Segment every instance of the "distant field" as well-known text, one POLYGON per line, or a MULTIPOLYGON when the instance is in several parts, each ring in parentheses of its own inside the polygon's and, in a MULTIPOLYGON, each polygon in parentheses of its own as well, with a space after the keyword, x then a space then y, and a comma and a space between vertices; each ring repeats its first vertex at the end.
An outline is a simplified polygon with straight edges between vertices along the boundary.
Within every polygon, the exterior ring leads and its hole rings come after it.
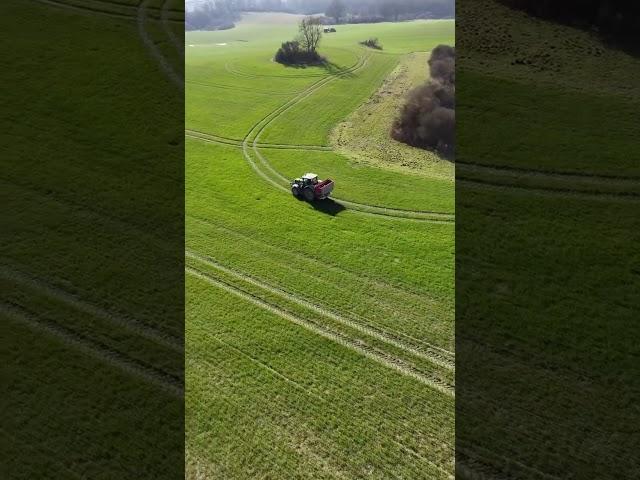
POLYGON ((182 236, 181 207, 171 203, 181 177, 182 139, 171 126, 182 121, 182 92, 166 75, 143 39, 147 39, 177 72, 184 60, 167 32, 179 33, 183 20, 179 2, 150 1, 142 12, 138 0, 102 1, 60 0, 53 2, 7 0, 3 2, 3 34, 18 40, 5 53, 5 80, 11 84, 11 94, 3 97, 2 136, 12 150, 3 156, 0 198, 5 212, 0 270, 2 335, 5 343, 2 439, 7 458, 2 469, 3 478, 104 478, 106 469, 113 478, 130 475, 129 465, 140 467, 140 474, 162 479, 174 473, 181 457, 183 305, 173 301, 172 293, 183 277, 177 276, 171 240, 182 236))
MULTIPOLYGON (((632 398, 638 396, 638 364, 637 324, 639 276, 637 271, 640 191, 640 176, 636 140, 640 134, 639 58, 609 46, 591 32, 546 22, 509 9, 496 0, 472 0, 460 3, 459 45, 465 56, 457 61, 456 255, 458 266, 455 286, 459 291, 456 320, 456 356, 465 368, 457 370, 456 439, 458 458, 483 466, 496 478, 631 478, 639 472, 634 457, 638 447, 638 432, 629 428, 632 398)), ((471 473, 460 478, 478 478, 471 473)))
POLYGON ((453 472, 454 399, 453 196, 452 171, 429 176, 382 164, 373 167, 332 151, 329 133, 370 98, 409 51, 427 52, 439 43, 453 43, 453 22, 412 22, 397 24, 338 26, 338 32, 324 37, 320 51, 331 61, 327 67, 288 68, 271 61, 279 44, 295 36, 297 16, 251 13, 234 30, 188 33, 186 58, 187 346, 187 479, 204 473, 211 478, 368 478, 385 479, 394 475, 414 479, 452 478, 453 472), (288 189, 288 180, 309 170, 336 179, 335 203, 312 205, 294 199, 288 189), (377 35, 385 48, 382 53, 364 49, 357 42, 377 35))

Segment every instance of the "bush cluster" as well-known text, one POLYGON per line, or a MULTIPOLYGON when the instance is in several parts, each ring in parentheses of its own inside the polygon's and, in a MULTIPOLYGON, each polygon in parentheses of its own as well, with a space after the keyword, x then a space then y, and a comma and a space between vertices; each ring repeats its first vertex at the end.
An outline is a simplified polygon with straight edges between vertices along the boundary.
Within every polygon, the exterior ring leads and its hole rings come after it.
POLYGON ((420 148, 436 150, 452 158, 455 150, 455 47, 440 45, 432 51, 428 64, 431 78, 428 82, 410 92, 407 101, 393 125, 391 134, 394 139, 420 148))
POLYGON ((310 52, 300 47, 300 42, 293 40, 295 41, 289 41, 282 43, 275 56, 275 61, 282 64, 287 65, 318 64, 323 62, 323 58, 315 51, 310 52))
POLYGON ((373 37, 359 43, 370 48, 381 50, 383 49, 382 44, 381 46, 377 37, 373 37))

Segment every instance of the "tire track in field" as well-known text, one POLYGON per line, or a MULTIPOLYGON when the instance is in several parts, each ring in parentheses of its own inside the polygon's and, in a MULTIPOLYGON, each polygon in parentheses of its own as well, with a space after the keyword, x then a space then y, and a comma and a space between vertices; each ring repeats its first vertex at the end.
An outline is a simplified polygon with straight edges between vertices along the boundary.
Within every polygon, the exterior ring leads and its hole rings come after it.
MULTIPOLYGON (((308 97, 321 87, 336 79, 349 74, 365 66, 371 54, 361 57, 362 61, 351 67, 344 72, 340 72, 334 75, 325 76, 308 87, 295 97, 276 109, 261 120, 252 126, 242 142, 243 155, 255 172, 266 181, 279 190, 289 193, 289 189, 276 181, 259 168, 248 152, 248 146, 249 138, 256 132, 254 139, 251 144, 253 151, 263 164, 272 174, 288 184, 289 180, 277 172, 258 150, 260 146, 258 140, 261 133, 268 125, 282 114, 308 97)), ((449 213, 430 211, 420 211, 377 206, 344 200, 334 197, 335 201, 352 210, 378 217, 386 217, 406 220, 425 221, 436 223, 450 223, 454 221, 455 216, 449 213)), ((202 141, 208 141, 233 146, 238 145, 224 139, 220 140, 189 134, 190 138, 196 138, 202 141)), ((293 144, 284 148, 296 148, 293 144)), ((282 146, 273 148, 283 148, 282 146)))
MULTIPOLYGON (((268 125, 285 112, 310 96, 326 84, 342 76, 340 73, 328 78, 324 78, 314 83, 298 95, 279 107, 253 126, 246 136, 243 142, 243 153, 256 173, 272 185, 280 190, 289 193, 289 188, 276 181, 262 171, 249 155, 248 150, 249 138, 254 134, 251 146, 254 152, 264 167, 280 180, 288 185, 289 180, 275 170, 263 155, 258 151, 259 138, 261 134, 268 125)), ((335 201, 352 210, 383 217, 392 217, 396 218, 437 222, 451 222, 455 219, 453 214, 441 212, 408 210, 383 207, 344 200, 334 197, 335 201)), ((364 67, 371 56, 370 53, 360 64, 354 67, 349 73, 364 67)))
POLYGON ((487 188, 499 188, 507 190, 520 191, 549 196, 560 196, 573 197, 591 200, 596 199, 640 200, 640 179, 584 173, 573 173, 546 171, 519 167, 490 165, 466 162, 456 162, 456 180, 463 184, 483 186, 487 188))
POLYGON ((199 261, 211 267, 290 301, 346 326, 384 342, 406 352, 452 372, 455 368, 455 361, 433 349, 419 349, 407 344, 396 337, 377 328, 354 321, 310 301, 300 296, 266 283, 253 277, 228 268, 218 262, 212 258, 187 249, 186 256, 199 261))
POLYGON ((301 91, 282 92, 281 90, 280 92, 261 90, 255 89, 223 84, 210 83, 206 83, 195 81, 190 80, 185 82, 188 84, 198 85, 200 86, 218 89, 222 89, 231 90, 237 92, 247 92, 255 94, 265 95, 272 96, 285 96, 289 97, 301 93, 301 91))
POLYGON ((0 265, 0 277, 31 288, 52 299, 56 300, 92 317, 101 319, 111 324, 116 325, 159 345, 179 353, 184 351, 182 343, 179 339, 133 318, 120 316, 99 307, 42 280, 14 269, 10 269, 5 265, 0 265))
POLYGON ((147 15, 146 13, 147 5, 150 0, 142 0, 137 11, 137 22, 139 35, 147 49, 158 64, 168 77, 180 90, 184 90, 184 80, 180 74, 176 72, 176 71, 171 64, 156 45, 149 35, 146 29, 146 23, 147 15))
MULTIPOLYGON (((380 296, 387 297, 391 295, 396 296, 397 301, 403 303, 414 301, 421 304, 425 304, 425 297, 423 292, 413 292, 378 279, 369 277, 359 272, 352 271, 305 253, 283 248, 261 240, 256 236, 250 236, 241 231, 235 230, 193 215, 187 215, 187 217, 225 234, 229 235, 238 240, 251 243, 260 248, 266 248, 278 254, 293 258, 292 264, 301 261, 316 267, 332 271, 340 276, 345 276, 357 283, 364 283, 381 291, 375 294, 370 287, 363 292, 372 299, 378 300, 380 296)), ((454 352, 448 350, 402 332, 394 331, 394 334, 405 337, 414 342, 420 343, 454 359, 454 352)), ((387 307, 394 308, 392 304, 387 307)))
MULTIPOLYGON (((185 136, 202 140, 207 142, 238 147, 242 147, 243 139, 236 139, 208 133, 190 129, 185 129, 185 136)), ((257 145, 261 148, 284 149, 327 151, 331 151, 331 147, 318 145, 302 145, 282 144, 260 143, 257 145)))
MULTIPOLYGON (((31 0, 39 3, 87 14, 98 15, 135 21, 138 5, 106 0, 31 0)), ((161 18, 161 9, 156 6, 148 6, 152 13, 151 17, 157 20, 161 18)), ((169 10, 166 15, 175 14, 180 17, 184 16, 184 12, 177 10, 169 10)), ((167 21, 175 23, 184 23, 183 18, 168 18, 167 21)))
MULTIPOLYGON (((328 76, 316 81, 296 96, 265 116, 263 119, 255 123, 250 129, 243 140, 242 146, 243 154, 245 158, 251 167, 258 175, 277 189, 288 192, 288 189, 284 187, 264 173, 257 165, 251 157, 248 150, 250 138, 254 132, 259 129, 266 122, 268 123, 273 117, 281 114, 294 104, 311 95, 312 93, 323 85, 340 77, 334 76, 328 76)), ((364 54, 359 60, 358 64, 351 69, 351 72, 363 67, 366 63, 364 54)))
POLYGON ((98 15, 133 21, 135 19, 134 15, 105 9, 113 5, 111 2, 93 2, 92 5, 86 5, 82 6, 71 3, 67 1, 57 0, 32 0, 42 4, 62 8, 68 10, 86 14, 98 15))
POLYGON ((107 365, 117 368, 126 373, 139 378, 164 390, 176 397, 182 398, 184 392, 181 379, 138 361, 134 360, 119 352, 74 331, 64 327, 49 319, 40 318, 21 307, 5 303, 0 303, 0 310, 4 315, 24 324, 33 330, 57 338, 60 342, 81 352, 107 365))
POLYGON ((525 193, 529 196, 536 195, 547 197, 556 197, 573 198, 585 200, 614 201, 635 202, 640 201, 640 194, 630 193, 602 193, 579 190, 568 188, 559 188, 537 187, 522 185, 506 184, 498 182, 494 180, 476 179, 465 177, 456 176, 456 184, 465 185, 471 187, 489 190, 499 190, 504 192, 525 193))
POLYGON ((225 341, 214 335, 210 335, 209 337, 228 348, 246 358, 253 363, 266 370, 275 376, 292 385, 296 388, 303 391, 307 394, 325 403, 325 399, 305 387, 298 382, 288 377, 269 365, 255 357, 245 352, 241 349, 225 341))
MULTIPOLYGON (((138 27, 138 34, 143 44, 152 57, 171 81, 182 90, 184 90, 184 80, 175 70, 151 38, 146 28, 146 23, 148 15, 147 9, 157 10, 157 18, 153 19, 162 21, 162 9, 154 6, 152 7, 147 5, 150 0, 142 0, 138 6, 121 4, 104 0, 90 0, 90 5, 85 4, 81 5, 72 3, 68 0, 32 0, 42 4, 61 8, 82 13, 96 15, 112 17, 136 22, 138 27), (121 11, 113 11, 113 8, 117 8, 121 11)), ((168 13, 166 13, 166 22, 174 22, 183 23, 183 20, 174 20, 168 18, 168 13)))
POLYGON ((176 51, 180 56, 183 60, 185 56, 184 45, 184 40, 180 41, 172 29, 169 16, 170 12, 169 7, 171 0, 164 0, 161 11, 161 20, 163 28, 169 39, 172 44, 173 44, 176 51))
POLYGON ((343 334, 331 330, 310 320, 297 317, 285 310, 262 299, 251 293, 241 289, 220 279, 216 279, 209 275, 196 269, 187 266, 184 271, 212 285, 259 307, 314 333, 332 341, 405 375, 413 378, 431 388, 452 398, 455 398, 454 387, 435 376, 425 374, 404 362, 374 348, 361 341, 357 341, 343 334))

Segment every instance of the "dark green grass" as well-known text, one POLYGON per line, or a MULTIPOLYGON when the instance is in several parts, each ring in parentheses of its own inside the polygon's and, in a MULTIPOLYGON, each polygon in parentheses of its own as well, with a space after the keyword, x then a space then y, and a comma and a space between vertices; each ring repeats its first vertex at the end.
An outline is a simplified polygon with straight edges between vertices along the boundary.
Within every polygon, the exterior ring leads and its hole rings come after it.
MULTIPOLYGON (((6 456, 3 469, 8 478, 113 478, 109 475, 126 465, 138 465, 137 475, 161 478, 168 472, 175 471, 175 456, 153 455, 160 446, 154 439, 172 439, 175 424, 171 419, 183 415, 182 400, 159 394, 156 386, 149 386, 140 380, 92 358, 40 332, 36 332, 3 315, 2 326, 4 360, 1 368, 6 390, 11 393, 2 396, 3 426, 1 434, 6 456)), ((165 440, 164 448, 180 448, 180 446, 165 440)))
MULTIPOLYGON (((632 406, 638 394, 637 302, 638 277, 638 202, 631 197, 577 196, 565 192, 576 185, 565 179, 562 192, 539 192, 464 182, 457 183, 456 221, 456 343, 457 369, 456 446, 476 453, 495 469, 517 478, 539 478, 544 474, 562 478, 630 478, 638 473, 634 458, 640 441, 635 427, 637 413, 632 406)), ((459 61, 457 113, 458 159, 469 162, 546 171, 622 177, 639 176, 633 140, 638 132, 637 95, 620 96, 621 71, 633 72, 640 67, 638 60, 627 57, 627 63, 615 63, 622 55, 595 42, 588 34, 513 13, 493 1, 477 0, 465 3, 464 18, 485 19, 487 24, 464 22, 460 42, 473 54, 459 61), (516 56, 532 60, 527 66, 510 64, 516 56), (547 61, 539 55, 551 52, 552 44, 556 53, 547 61), (591 54, 595 47, 604 53, 598 57, 591 54)), ((527 179, 510 182, 526 187, 527 179)), ((482 180, 492 180, 491 171, 482 180)), ((494 184, 502 180, 494 174, 494 184)))
POLYGON ((462 122, 457 133, 460 146, 457 160, 469 162, 575 173, 640 177, 640 166, 637 161, 636 146, 632 140, 640 135, 640 104, 635 100, 604 93, 600 95, 590 92, 578 92, 542 85, 518 82, 466 70, 459 78, 458 106, 464 110, 468 128, 462 122), (466 152, 465 145, 473 145, 473 154, 466 152), (498 99, 491 92, 500 92, 498 99))
POLYGON ((561 476, 570 470, 578 478, 614 478, 632 470, 639 437, 629 425, 629 409, 638 393, 638 333, 636 292, 640 286, 640 279, 636 268, 639 258, 632 246, 638 244, 640 227, 633 203, 593 201, 505 193, 459 186, 459 198, 456 259, 465 274, 457 279, 456 288, 465 295, 457 302, 457 362, 466 367, 458 371, 458 384, 465 388, 458 406, 459 445, 482 446, 530 466, 561 476), (483 241, 466 241, 481 233, 483 241), (608 441, 615 434, 616 442, 608 441))
MULTIPOLYGON (((183 120, 181 93, 165 76, 140 39, 135 19, 120 19, 69 10, 37 2, 3 1, 3 33, 16 41, 4 55, 11 68, 3 69, 2 78, 12 91, 1 100, 5 115, 0 123, 1 140, 12 149, 2 157, 2 202, 7 211, 2 231, 3 331, 8 353, 2 369, 7 386, 2 409, 7 418, 3 430, 10 459, 2 475, 8 478, 111 478, 130 475, 129 466, 135 464, 140 477, 162 478, 176 471, 183 446, 181 427, 183 412, 181 400, 157 386, 120 370, 104 359, 97 360, 80 349, 5 313, 5 306, 25 310, 38 321, 55 321, 61 328, 135 364, 143 364, 179 379, 182 374, 180 343, 183 335, 182 306, 175 298, 175 286, 181 284, 182 208, 171 192, 182 191, 182 131, 173 127, 183 120), (76 299, 121 319, 135 321, 171 335, 178 345, 177 351, 148 341, 129 329, 46 294, 49 285, 68 299, 76 299), (15 280, 15 271, 24 273, 33 280, 27 285, 15 280)), ((150 38, 160 40, 164 32, 158 21, 148 23, 150 38)), ((179 54, 168 52, 170 60, 176 62, 179 54)), ((169 47, 165 39, 158 48, 169 47)))

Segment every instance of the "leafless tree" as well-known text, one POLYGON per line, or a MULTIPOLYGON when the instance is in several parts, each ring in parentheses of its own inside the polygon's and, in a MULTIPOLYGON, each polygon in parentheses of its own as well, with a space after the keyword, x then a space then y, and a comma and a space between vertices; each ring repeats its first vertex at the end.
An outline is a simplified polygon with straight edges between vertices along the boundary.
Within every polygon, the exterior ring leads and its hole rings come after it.
POLYGON ((309 53, 315 53, 322 36, 323 28, 319 18, 308 16, 301 20, 299 27, 299 41, 302 47, 309 53))

